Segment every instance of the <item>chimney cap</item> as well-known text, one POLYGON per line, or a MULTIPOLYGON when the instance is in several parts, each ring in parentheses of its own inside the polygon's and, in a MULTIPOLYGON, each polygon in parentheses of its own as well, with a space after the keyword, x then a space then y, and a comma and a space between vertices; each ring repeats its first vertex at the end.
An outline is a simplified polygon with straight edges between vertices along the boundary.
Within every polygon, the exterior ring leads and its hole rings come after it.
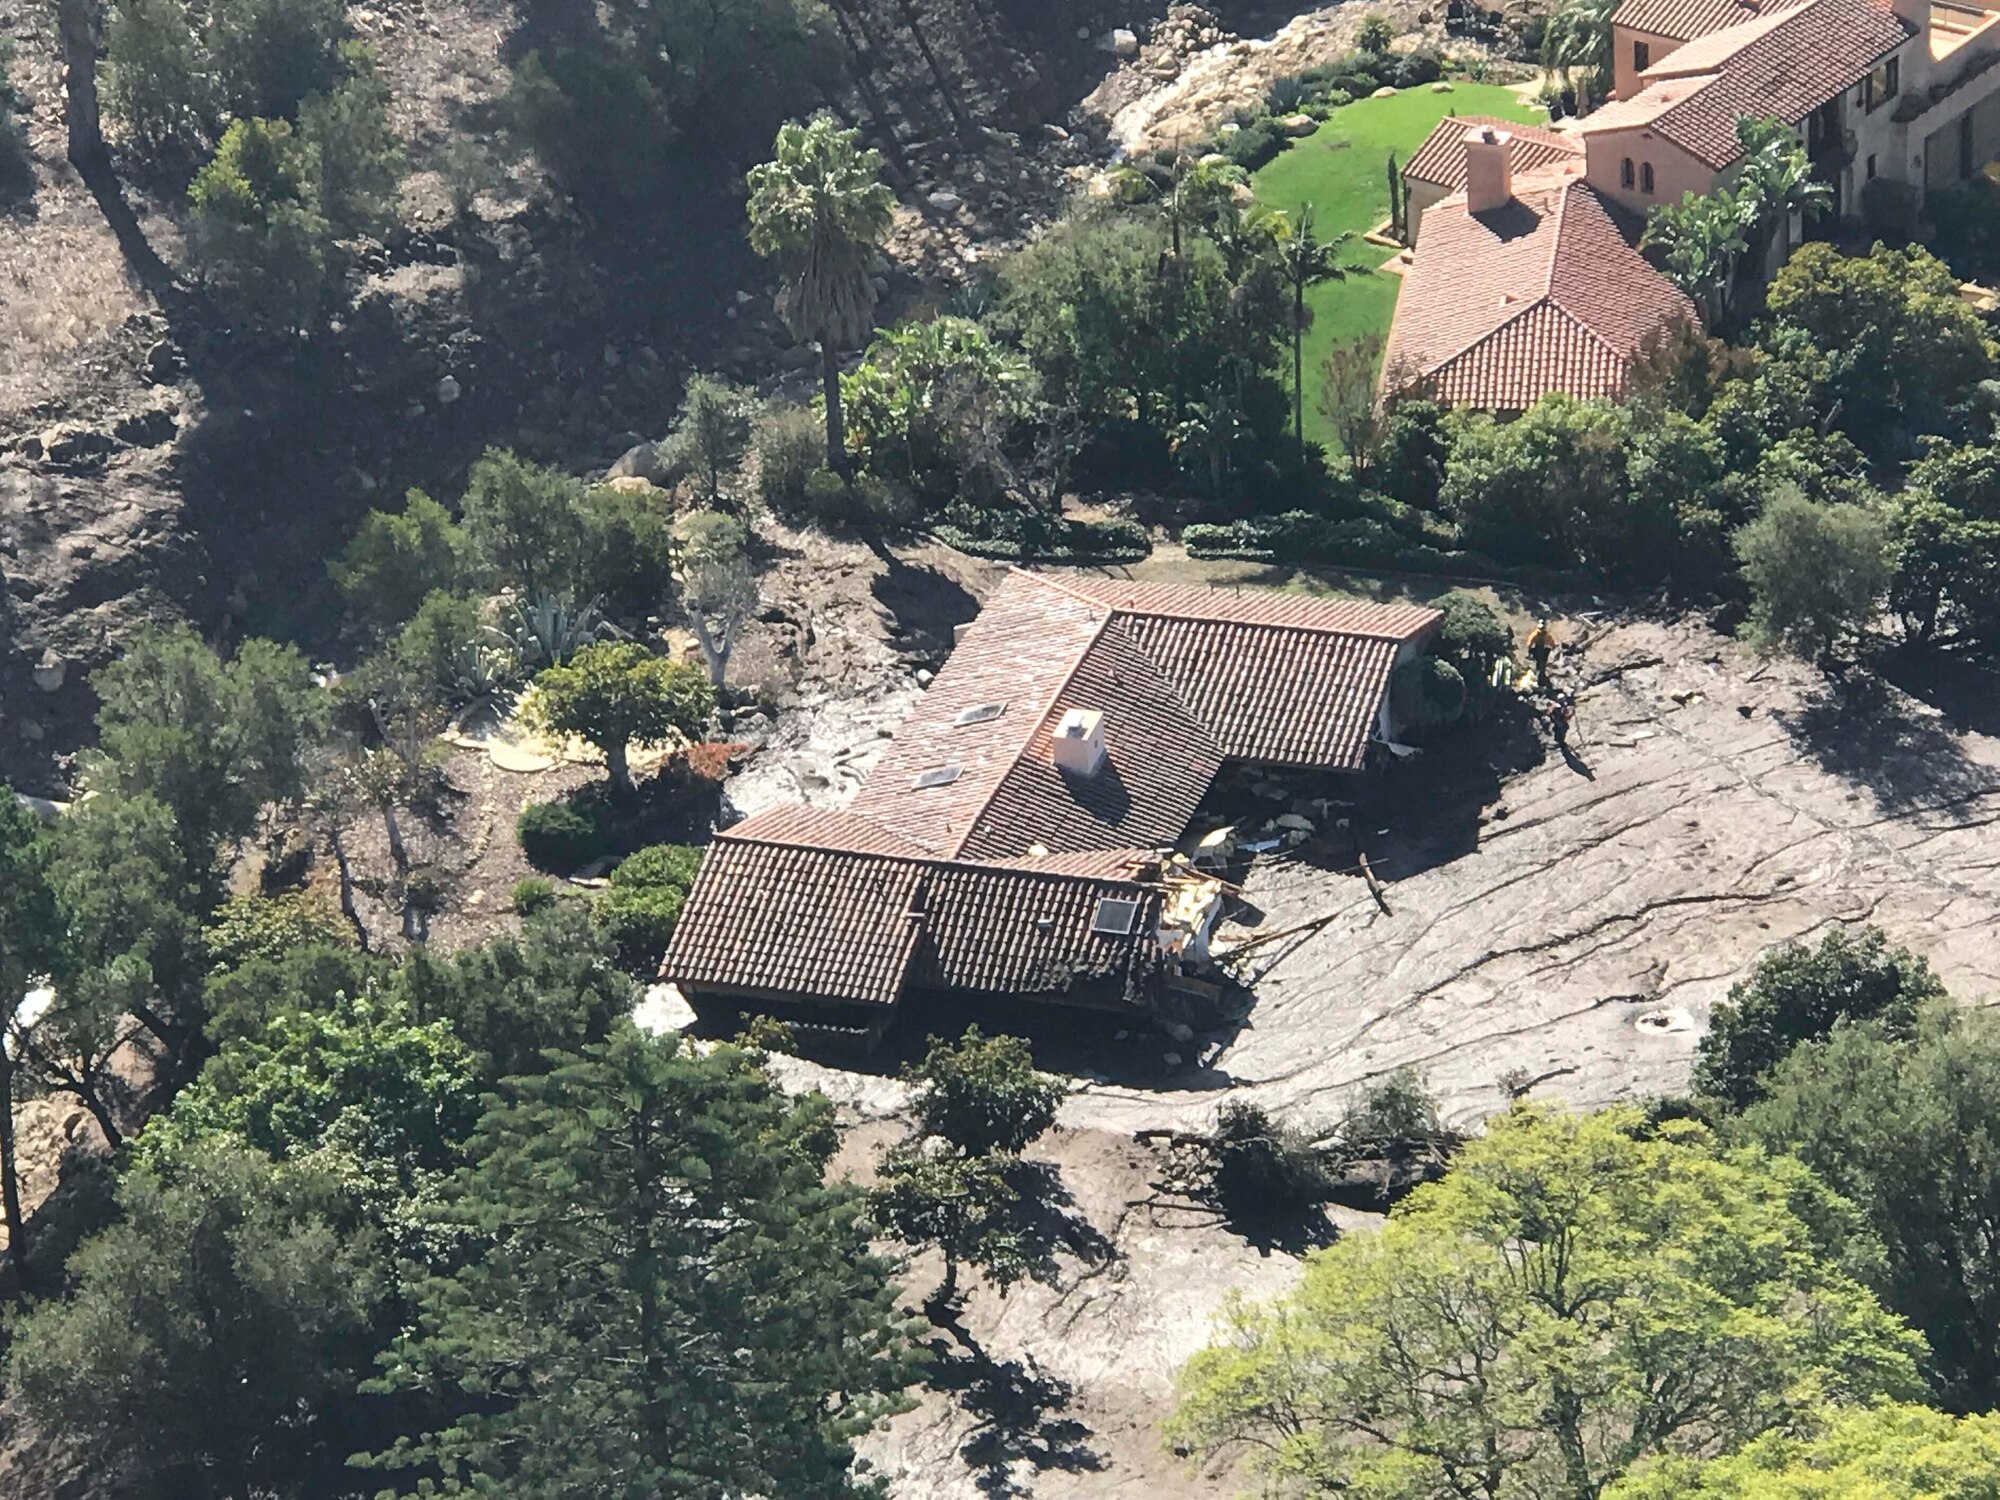
POLYGON ((1512 133, 1489 124, 1479 124, 1470 128, 1461 139, 1465 145, 1503 145, 1511 141, 1512 133))

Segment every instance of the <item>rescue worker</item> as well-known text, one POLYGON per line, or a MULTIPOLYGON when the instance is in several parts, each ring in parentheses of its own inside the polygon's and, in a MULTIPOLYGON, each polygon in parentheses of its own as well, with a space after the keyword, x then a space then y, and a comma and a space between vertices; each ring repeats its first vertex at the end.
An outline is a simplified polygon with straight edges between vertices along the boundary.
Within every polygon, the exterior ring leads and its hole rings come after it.
POLYGON ((1534 666, 1536 686, 1544 689, 1548 684, 1548 665, 1555 643, 1549 622, 1545 617, 1527 639, 1526 648, 1534 666))

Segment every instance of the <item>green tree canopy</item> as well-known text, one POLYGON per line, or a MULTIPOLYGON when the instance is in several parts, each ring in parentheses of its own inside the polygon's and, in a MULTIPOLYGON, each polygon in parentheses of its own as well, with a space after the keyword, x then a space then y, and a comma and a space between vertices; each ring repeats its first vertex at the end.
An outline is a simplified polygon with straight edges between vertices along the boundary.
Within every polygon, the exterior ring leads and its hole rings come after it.
POLYGON ((489 449, 472 467, 461 503, 463 523, 477 559, 499 579, 518 588, 531 601, 543 595, 565 598, 571 604, 583 604, 582 545, 585 530, 578 517, 585 486, 562 472, 524 460, 507 450, 489 449))
POLYGON ((1217 1342, 1183 1370, 1173 1435, 1201 1453, 1242 1450, 1303 1493, 1390 1497, 1477 1496, 1485 1500, 1591 1500, 1647 1456, 1729 1449, 1831 1402, 1912 1395, 1924 1345, 1851 1274, 1841 1242, 1854 1217, 1797 1163, 1753 1149, 1723 1150, 1703 1127, 1684 1122, 1651 1129, 1633 1109, 1577 1117, 1518 1107, 1463 1150, 1448 1176, 1406 1198, 1379 1233, 1351 1236, 1309 1260, 1301 1288, 1267 1306, 1235 1305, 1217 1342))
POLYGON ((547 668, 535 679, 534 694, 523 708, 523 717, 537 728, 557 736, 579 736, 604 752, 614 793, 629 794, 633 788, 627 757, 631 744, 656 744, 678 736, 692 738, 699 734, 716 705, 716 689, 700 666, 668 661, 634 642, 602 642, 584 647, 566 664, 547 668))
POLYGON ((967 1154, 1017 1153, 1051 1127, 1065 1090, 1060 1081, 1034 1071, 1029 1045, 1021 1038, 1006 1036, 985 1037, 975 1024, 954 1044, 932 1037, 925 1057, 905 1070, 903 1079, 914 1088, 912 1106, 919 1133, 941 1138, 967 1154))
POLYGON ((1751 595, 1751 609, 1742 634, 1762 651, 1790 650, 1815 661, 1827 659, 1863 633, 1874 618, 1891 582, 1888 533, 1878 514, 1855 504, 1816 505, 1792 485, 1782 483, 1770 493, 1757 517, 1733 534, 1732 546, 1751 595))
POLYGON ((325 1175, 310 1164, 281 1166, 226 1140, 214 1140, 176 1157, 170 1167, 130 1169, 118 1184, 119 1221, 84 1244, 70 1259, 71 1297, 37 1306, 12 1330, 9 1386, 40 1425, 72 1442, 92 1473, 124 1494, 168 1500, 240 1500, 253 1494, 291 1497, 317 1492, 340 1475, 355 1432, 346 1405, 374 1353, 369 1323, 380 1284, 369 1236, 343 1226, 349 1208, 325 1175))
POLYGON ((2000 1416, 1954 1417, 1920 1406, 1889 1405, 1867 1410, 1833 1414, 1805 1434, 1770 1433, 1729 1456, 1705 1460, 1673 1460, 1651 1466, 1607 1492, 1607 1500, 1892 1500, 1986 1500, 2000 1490, 2000 1416))
POLYGON ((1765 1076, 1802 1043, 1822 1039, 1843 1022, 1877 1022, 1891 1036, 1908 1037, 1924 1004, 1946 998, 1943 986, 1923 959, 1889 943, 1881 929, 1834 927, 1812 948, 1792 941, 1763 953, 1749 976, 1733 985, 1725 1002, 1714 1010, 1709 1029, 1698 1045, 1693 1077, 1695 1090, 1741 1110, 1762 1095, 1765 1076))
POLYGON ((379 637, 388 634, 410 619, 428 594, 436 590, 455 590, 467 582, 470 542, 445 508, 420 490, 407 491, 402 513, 370 510, 340 556, 329 565, 329 571, 354 615, 379 637))
POLYGON ((826 1100, 788 1101, 733 1047, 698 1057, 675 1038, 649 1039, 628 1026, 539 1079, 517 1081, 483 1120, 450 1210, 486 1247, 459 1272, 422 1287, 415 1326, 386 1364, 386 1387, 423 1392, 452 1416, 420 1439, 377 1461, 437 1477, 447 1492, 551 1497, 578 1493, 836 1495, 862 1492, 849 1473, 852 1440, 895 1409, 913 1372, 885 1262, 870 1252, 856 1191, 824 1180, 835 1137, 826 1100))
POLYGON ((1740 1132, 1773 1150, 1792 1152, 1865 1212, 1887 1255, 1882 1287, 1884 1299, 1925 1333, 1934 1351, 1933 1380, 1942 1402, 1954 1410, 1985 1410, 2000 1402, 2000 1027, 1984 1012, 1957 1013, 1942 1003, 1929 1006, 1913 1037, 1880 1021, 1839 1027, 1823 1040, 1802 1045, 1765 1077, 1766 1095, 1743 1115, 1740 1132))
POLYGON ((91 677, 99 698, 99 749, 89 760, 86 777, 95 789, 153 798, 171 815, 185 875, 212 900, 218 899, 219 862, 253 831, 265 804, 295 800, 303 792, 304 754, 326 731, 327 707, 297 650, 251 638, 226 665, 188 627, 137 635, 118 659, 91 677))

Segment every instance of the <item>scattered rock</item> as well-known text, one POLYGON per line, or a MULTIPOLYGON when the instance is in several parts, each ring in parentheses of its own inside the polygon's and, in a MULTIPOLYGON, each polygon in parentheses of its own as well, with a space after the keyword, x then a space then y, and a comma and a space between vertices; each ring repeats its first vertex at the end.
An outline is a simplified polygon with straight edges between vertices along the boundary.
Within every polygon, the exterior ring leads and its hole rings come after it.
POLYGON ((1192 1028, 1184 1023, 1173 1021, 1165 1021, 1161 1023, 1161 1030, 1174 1041, 1185 1043, 1193 1040, 1195 1034, 1192 1028))
MULTIPOLYGON (((1280 118, 1277 125, 1285 135, 1296 138, 1309 136, 1317 130, 1319 122, 1309 115, 1301 113, 1297 113, 1280 118)), ((1388 90, 1393 94, 1394 90, 1388 90)))
POLYGON ((1394 97, 1399 91, 1392 86, 1385 85, 1373 91, 1370 97, 1377 98, 1385 98, 1394 97))
POLYGON ((1180 1053, 1170 1051, 1162 1054, 1162 1061, 1168 1068, 1177 1068, 1181 1066, 1183 1060, 1180 1053))
POLYGON ((1099 50, 1109 52, 1120 58, 1135 58, 1140 51, 1137 35, 1127 28, 1115 28, 1098 39, 1097 46, 1099 50))
POLYGON ((1042 124, 1042 131, 1049 140, 1057 142, 1064 142, 1070 139, 1070 132, 1062 126, 1051 122, 1042 124))
POLYGON ((37 688, 46 693, 52 693, 61 689, 66 677, 67 661, 52 650, 44 649, 38 662, 31 672, 31 679, 37 688))
POLYGON ((182 362, 179 352, 170 341, 164 339, 152 344, 145 356, 146 378, 154 384, 171 384, 178 376, 182 362))
POLYGON ((169 406, 154 406, 126 413, 120 416, 114 424, 113 433, 117 440, 136 447, 155 447, 171 441, 177 433, 178 425, 175 410, 169 406))
POLYGON ((651 483, 657 480, 663 468, 655 444, 642 441, 624 452, 609 468, 606 475, 608 482, 626 478, 636 478, 651 483))
POLYGON ((71 463, 110 451, 114 443, 110 436, 79 424, 60 424, 44 431, 40 436, 41 458, 55 464, 71 463))
POLYGON ((959 194, 948 189, 939 189, 928 194, 926 200, 930 207, 938 212, 949 213, 957 211, 962 205, 963 201, 959 194))

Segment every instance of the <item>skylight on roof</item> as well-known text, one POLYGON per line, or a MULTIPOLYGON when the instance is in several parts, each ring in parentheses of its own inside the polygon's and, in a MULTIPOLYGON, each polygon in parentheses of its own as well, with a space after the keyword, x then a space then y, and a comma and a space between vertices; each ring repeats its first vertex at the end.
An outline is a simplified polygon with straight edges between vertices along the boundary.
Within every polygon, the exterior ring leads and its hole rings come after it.
POLYGON ((950 764, 925 770, 916 777, 913 783, 913 789, 929 789, 948 785, 959 779, 962 774, 962 767, 956 764, 950 764))
POLYGON ((953 723, 957 726, 966 726, 989 722, 998 718, 1005 712, 1007 706, 1006 702, 991 702, 962 710, 954 718, 953 723))
POLYGON ((1104 897, 1098 903, 1092 925, 1093 934, 1120 937, 1132 935, 1141 903, 1134 899, 1104 897))

